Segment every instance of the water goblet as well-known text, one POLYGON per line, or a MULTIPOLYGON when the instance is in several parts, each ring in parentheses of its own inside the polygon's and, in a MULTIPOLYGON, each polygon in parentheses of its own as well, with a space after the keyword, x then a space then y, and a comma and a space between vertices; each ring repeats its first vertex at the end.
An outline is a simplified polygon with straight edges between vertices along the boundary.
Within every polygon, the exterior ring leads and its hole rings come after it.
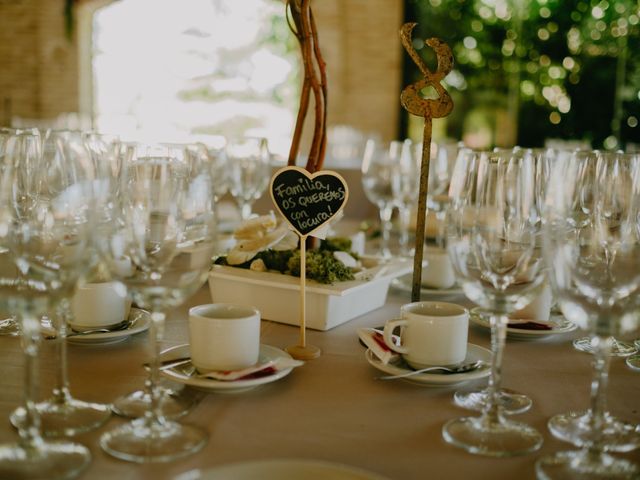
MULTIPOLYGON (((476 186, 474 183, 477 175, 472 173, 477 171, 482 153, 466 147, 460 147, 452 171, 448 194, 450 201, 460 204, 469 201, 469 197, 475 195, 476 186)), ((531 408, 532 402, 528 396, 507 388, 500 388, 498 392, 498 401, 504 414, 510 415, 523 413, 531 408)), ((454 395, 454 403, 463 408, 476 411, 483 411, 487 405, 490 392, 488 388, 458 389, 454 395)), ((536 203, 540 204, 540 198, 537 187, 541 181, 539 174, 540 169, 535 157, 531 157, 534 162, 535 172, 536 203)), ((520 149, 510 150, 494 151, 495 155, 510 155, 514 153, 518 154, 520 149)), ((442 244, 442 236, 445 232, 440 229, 436 233, 436 241, 442 244)), ((444 226, 445 222, 441 220, 438 225, 444 226)))
POLYGON ((387 148, 383 148, 370 138, 366 143, 361 171, 362 175, 362 184, 364 192, 369 201, 378 206, 381 231, 380 255, 383 260, 389 260, 392 256, 389 246, 393 210, 396 205, 396 201, 393 184, 400 179, 394 174, 394 167, 406 153, 406 143, 395 141, 390 143, 387 148))
MULTIPOLYGON (((574 156, 581 164, 580 174, 581 182, 588 185, 594 174, 594 169, 593 165, 597 158, 600 152, 592 150, 578 150, 571 152, 564 153, 574 156)), ((638 351, 633 342, 627 342, 613 338, 612 343, 611 355, 623 357, 632 355, 638 351)), ((579 338, 573 341, 573 346, 578 350, 587 353, 594 353, 594 349, 592 346, 592 339, 590 335, 579 338)), ((589 196, 585 196, 583 203, 587 203, 589 196)))
POLYGON ((229 189, 229 185, 228 162, 226 150, 226 139, 221 136, 199 136, 198 140, 203 145, 206 150, 209 161, 212 177, 217 227, 216 252, 225 252, 223 232, 224 227, 221 223, 219 212, 220 201, 229 189))
POLYGON ((246 220, 252 216, 252 206, 255 200, 259 199, 267 189, 270 179, 270 157, 267 138, 256 138, 246 137, 238 139, 229 139, 226 148, 228 172, 228 187, 231 194, 237 202, 242 220, 246 220))
POLYGON ((398 207, 398 212, 399 228, 400 234, 399 238, 400 256, 409 257, 413 255, 413 250, 410 245, 410 237, 409 233, 411 221, 411 214, 415 209, 415 203, 418 196, 420 171, 420 156, 413 155, 412 143, 408 138, 403 142, 392 142, 393 147, 389 147, 394 150, 400 149, 400 154, 394 157, 391 187, 395 203, 398 207))
MULTIPOLYGON (((18 319, 10 312, 4 309, 0 314, 0 335, 15 336, 20 335, 20 329, 18 319)), ((4 277, 13 279, 17 274, 15 265, 10 256, 7 248, 0 248, 0 274, 4 277)), ((6 154, 6 142, 20 131, 14 128, 2 127, 0 130, 0 162, 6 154)), ((39 133, 36 131, 36 135, 39 133)))
POLYGON ((229 163, 226 150, 227 144, 225 137, 221 136, 207 135, 209 136, 198 136, 197 139, 199 144, 206 150, 206 154, 209 160, 209 165, 211 169, 211 177, 213 184, 214 200, 217 204, 229 189, 229 175, 228 173, 229 163))
POLYGON ((100 445, 107 453, 124 460, 138 462, 168 461, 194 453, 205 445, 208 435, 202 428, 166 419, 160 408, 162 393, 158 387, 159 365, 159 344, 163 337, 167 309, 177 307, 202 286, 208 275, 215 241, 215 225, 212 184, 207 160, 196 149, 157 145, 129 145, 126 149, 122 175, 121 202, 122 220, 120 230, 112 234, 110 259, 114 260, 113 271, 127 287, 135 304, 150 310, 152 323, 149 336, 151 355, 148 382, 152 404, 142 417, 102 434, 100 445))
POLYGON ((16 312, 21 322, 23 348, 25 356, 25 420, 18 424, 20 439, 16 444, 0 446, 0 478, 69 478, 77 475, 87 467, 91 458, 89 450, 82 445, 66 440, 51 441, 43 439, 40 427, 40 413, 36 403, 38 386, 37 364, 40 336, 40 318, 56 308, 60 301, 72 293, 85 268, 92 234, 92 171, 89 165, 75 156, 65 156, 63 145, 57 144, 57 155, 43 157, 40 134, 21 132, 8 141, 6 154, 0 164, 0 244, 9 251, 19 272, 15 286, 11 292, 2 291, 9 308, 16 312))
MULTIPOLYGON (((102 229, 100 236, 104 243, 100 246, 100 254, 106 264, 111 265, 111 269, 105 267, 106 272, 104 280, 116 280, 129 263, 128 257, 119 250, 115 249, 109 244, 114 238, 118 238, 121 233, 123 219, 115 201, 112 208, 103 211, 105 221, 101 223, 102 229)), ((196 392, 186 389, 177 389, 157 383, 155 387, 159 394, 158 404, 156 407, 164 418, 177 418, 188 414, 199 401, 201 396, 196 392)), ((151 407, 153 398, 151 381, 148 377, 143 388, 118 397, 113 402, 111 408, 116 415, 128 418, 139 418, 144 416, 151 407)), ((121 183, 120 172, 125 154, 119 154, 113 163, 118 163, 118 167, 104 169, 101 173, 105 183, 113 185, 114 190, 110 198, 117 198, 118 193, 122 187, 121 183)), ((190 149, 202 158, 206 155, 205 146, 200 144, 182 145, 163 144, 156 147, 162 152, 173 152, 177 155, 182 156, 182 149, 190 149)), ((218 197, 215 193, 216 185, 219 189, 219 180, 214 180, 216 174, 220 173, 219 169, 212 167, 211 172, 214 193, 213 200, 217 201, 218 197)), ((124 145, 123 149, 133 151, 137 148, 156 148, 149 146, 140 146, 133 143, 124 145)), ((110 160, 106 165, 113 165, 110 160)))
MULTIPOLYGON (((47 436, 71 436, 97 428, 106 422, 111 414, 110 406, 105 404, 80 400, 73 397, 69 385, 67 362, 67 347, 66 336, 69 323, 72 323, 70 303, 73 290, 62 297, 48 315, 56 332, 55 345, 57 371, 56 380, 51 397, 36 404, 40 418, 42 431, 47 436)), ((68 178, 67 166, 79 163, 88 164, 92 159, 81 132, 67 131, 50 131, 46 132, 42 148, 43 164, 54 171, 58 170, 58 175, 63 179, 68 178)), ((101 222, 101 202, 105 202, 107 198, 100 190, 100 178, 97 171, 98 165, 94 162, 91 166, 92 178, 92 201, 87 204, 87 211, 96 216, 92 226, 99 230, 101 222)), ((101 235, 95 235, 83 254, 85 259, 85 274, 96 261, 97 255, 93 241, 99 239, 101 235)), ((11 416, 11 423, 16 426, 24 422, 27 412, 25 407, 18 407, 11 416)), ((66 243, 67 238, 60 238, 61 242, 66 243)), ((72 183, 66 188, 73 188, 72 183)))
MULTIPOLYGON (((630 176, 633 169, 637 168, 637 156, 617 153, 608 153, 591 150, 576 150, 572 152, 563 152, 564 157, 569 157, 577 174, 576 187, 579 191, 579 201, 576 201, 576 212, 569 218, 576 234, 588 234, 592 224, 590 217, 594 210, 593 186, 596 181, 597 164, 604 165, 615 160, 621 168, 616 170, 615 175, 630 176)), ((590 443, 593 435, 593 410, 590 408, 585 411, 574 411, 556 415, 549 420, 548 425, 550 431, 555 437, 578 446, 583 446, 590 443)), ((600 434, 600 442, 606 450, 624 452, 640 447, 640 436, 636 425, 619 419, 606 410, 606 406, 602 406, 602 417, 603 427, 600 434)), ((612 337, 609 355, 623 357, 633 354, 637 347, 633 342, 628 342, 612 337)), ((596 348, 594 342, 599 340, 592 334, 574 340, 573 345, 578 350, 593 354, 596 348)))
POLYGON ((594 358, 590 405, 588 412, 570 412, 553 416, 547 424, 554 436, 583 449, 575 452, 563 452, 540 459, 535 467, 542 478, 635 478, 640 472, 638 466, 610 455, 605 451, 630 451, 640 446, 640 434, 635 425, 619 420, 608 412, 606 404, 606 391, 613 339, 638 330, 638 294, 640 290, 640 240, 638 236, 638 223, 640 203, 640 156, 620 153, 594 151, 587 155, 577 153, 562 159, 555 165, 548 191, 544 239, 545 255, 554 268, 550 270, 553 286, 563 312, 569 319, 590 332, 594 358))
POLYGON ((447 442, 473 453, 491 456, 510 456, 529 453, 538 449, 542 443, 542 437, 535 429, 523 423, 507 420, 499 401, 499 395, 502 377, 502 367, 508 314, 527 305, 543 286, 544 271, 536 236, 535 170, 535 165, 531 158, 499 152, 477 152, 470 159, 477 164, 477 168, 469 168, 465 177, 455 180, 467 186, 458 198, 452 199, 447 214, 446 247, 454 267, 458 281, 469 299, 491 313, 491 335, 492 361, 487 400, 481 416, 453 419, 443 426, 443 437, 447 442))

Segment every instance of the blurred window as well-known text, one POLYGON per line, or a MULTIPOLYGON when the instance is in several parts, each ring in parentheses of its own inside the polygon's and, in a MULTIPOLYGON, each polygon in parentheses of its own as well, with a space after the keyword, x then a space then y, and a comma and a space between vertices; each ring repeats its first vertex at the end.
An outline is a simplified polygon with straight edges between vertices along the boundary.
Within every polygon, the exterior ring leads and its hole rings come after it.
POLYGON ((122 0, 97 10, 93 16, 92 40, 93 106, 95 127, 103 131, 118 133, 126 138, 153 138, 178 141, 200 134, 245 135, 267 136, 273 152, 287 152, 295 119, 298 93, 298 53, 297 44, 286 23, 284 2, 276 0, 162 0, 122 0))

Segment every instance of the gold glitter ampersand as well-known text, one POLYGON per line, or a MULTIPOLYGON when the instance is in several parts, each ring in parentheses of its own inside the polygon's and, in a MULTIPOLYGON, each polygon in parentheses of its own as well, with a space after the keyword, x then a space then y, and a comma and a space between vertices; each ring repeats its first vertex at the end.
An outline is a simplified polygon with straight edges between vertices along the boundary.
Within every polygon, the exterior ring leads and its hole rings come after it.
POLYGON ((453 108, 453 100, 441 83, 444 78, 453 69, 453 56, 450 47, 439 38, 429 38, 425 43, 435 51, 437 59, 437 67, 435 72, 431 72, 413 47, 411 36, 416 23, 406 23, 401 27, 400 34, 403 47, 423 74, 424 78, 404 88, 401 94, 400 99, 402 106, 410 113, 424 118, 423 143, 420 176, 420 185, 419 189, 413 276, 411 301, 420 301, 422 266, 424 251, 426 212, 426 203, 428 184, 432 131, 432 119, 445 117, 450 114, 453 108), (438 99, 425 98, 419 93, 427 87, 433 87, 438 95, 438 99))

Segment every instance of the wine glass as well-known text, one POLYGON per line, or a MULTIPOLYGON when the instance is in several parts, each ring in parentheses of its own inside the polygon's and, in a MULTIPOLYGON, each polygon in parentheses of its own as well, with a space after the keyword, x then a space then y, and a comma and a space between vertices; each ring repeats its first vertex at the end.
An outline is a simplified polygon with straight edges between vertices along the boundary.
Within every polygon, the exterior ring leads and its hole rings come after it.
POLYGON ((398 214, 400 235, 399 239, 400 255, 407 257, 413 256, 413 250, 410 245, 410 237, 409 233, 411 220, 411 213, 414 209, 416 201, 418 197, 420 172, 420 155, 414 155, 411 140, 407 139, 401 145, 394 143, 394 149, 400 148, 400 153, 395 159, 393 165, 391 186, 394 199, 394 203, 398 206, 398 214))
POLYGON ((220 201, 229 189, 229 179, 228 168, 229 164, 226 151, 226 139, 221 136, 208 136, 204 137, 200 136, 198 139, 206 150, 209 160, 213 185, 214 204, 217 226, 216 252, 222 252, 224 249, 223 235, 224 230, 219 213, 219 209, 220 201))
MULTIPOLYGON (((0 314, 0 335, 15 336, 20 335, 20 327, 17 318, 9 311, 4 306, 0 314)), ((13 279, 9 282, 12 284, 13 280, 16 276, 16 267, 11 257, 8 249, 0 247, 0 274, 4 278, 13 279)), ((3 161, 6 154, 6 147, 8 140, 23 130, 5 127, 0 128, 0 129, 0 162, 3 161)), ((38 136, 39 132, 36 130, 31 132, 38 136)))
POLYGON ((226 148, 229 188, 231 194, 237 202, 242 220, 246 220, 252 216, 252 206, 255 200, 259 199, 267 189, 270 179, 270 157, 267 138, 256 138, 247 137, 238 139, 229 139, 226 148))
POLYGON ((227 141, 225 137, 213 135, 201 135, 197 137, 198 142, 206 151, 209 161, 213 186, 214 200, 216 203, 215 208, 220 200, 229 189, 229 172, 228 174, 229 163, 226 150, 227 146, 227 141))
MULTIPOLYGON (((441 142, 435 145, 435 153, 430 163, 429 185, 427 199, 427 206, 429 210, 436 212, 443 210, 446 206, 448 198, 448 191, 452 172, 459 150, 466 147, 461 143, 441 142)), ((416 146, 415 156, 421 157, 421 147, 416 146)))
MULTIPOLYGON (((596 158, 601 153, 595 150, 576 150, 572 152, 565 152, 565 154, 569 154, 577 157, 583 164, 583 170, 582 174, 585 182, 589 179, 589 175, 593 176, 593 166, 589 168, 585 168, 584 166, 593 164, 596 158)), ((610 355, 614 356, 623 357, 629 356, 639 352, 633 342, 628 342, 613 338, 612 341, 613 343, 610 355)), ((578 350, 587 353, 593 353, 594 349, 592 345, 592 337, 589 335, 573 340, 573 346, 578 350)))
POLYGON ((21 322, 23 348, 25 356, 25 420, 18 425, 20 439, 17 444, 0 446, 0 476, 4 478, 68 478, 78 474, 88 466, 91 456, 87 447, 66 440, 52 441, 42 439, 40 427, 40 414, 36 404, 38 387, 37 362, 40 331, 40 318, 55 309, 60 300, 71 294, 84 270, 92 234, 92 167, 78 157, 65 155, 64 145, 56 144, 56 155, 43 157, 40 135, 21 131, 11 138, 7 144, 6 155, 0 167, 0 244, 9 250, 19 271, 17 285, 7 300, 10 308, 16 312, 21 322))
POLYGON ((389 260, 392 256, 389 246, 392 214, 396 202, 393 184, 395 179, 394 174, 394 166, 405 153, 407 145, 403 142, 395 141, 391 142, 385 150, 373 140, 369 139, 366 143, 361 170, 362 174, 362 184, 364 192, 367 198, 378 207, 381 230, 380 256, 385 260, 389 260))
MULTIPOLYGON (((156 384, 155 388, 159 395, 157 408, 163 417, 175 419, 185 415, 199 402, 201 395, 197 392, 186 388, 178 389, 160 384, 156 384)), ((146 381, 143 389, 139 389, 117 398, 112 402, 112 409, 115 414, 128 418, 136 418, 143 417, 151 409, 153 398, 151 381, 146 381)), ((103 231, 100 237, 108 241, 101 250, 102 255, 106 262, 111 264, 113 270, 117 271, 111 278, 115 281, 129 262, 128 257, 118 250, 114 249, 108 244, 114 236, 118 239, 123 227, 122 219, 115 210, 108 214, 111 220, 104 223, 106 228, 116 230, 103 231)), ((202 144, 178 145, 164 144, 157 147, 160 152, 172 152, 176 155, 183 156, 183 149, 189 150, 203 160, 207 156, 206 147, 202 144)), ((124 150, 134 150, 138 148, 135 143, 124 145, 124 150)), ((119 173, 115 178, 116 189, 122 188, 119 173)), ((215 193, 216 183, 212 180, 214 192, 213 198, 214 202, 219 198, 215 193)), ((216 172, 214 168, 210 170, 213 179, 216 172)), ((141 147, 146 149, 157 148, 146 145, 141 147)), ((119 155, 119 162, 122 163, 124 155, 119 155)), ((115 191, 113 198, 119 194, 115 191)), ((119 165, 118 172, 123 167, 119 165)))
MULTIPOLYGON (((459 151, 452 171, 448 194, 450 201, 459 203, 469 201, 469 196, 474 194, 476 187, 473 183, 477 175, 471 173, 477 171, 482 152, 477 151, 463 146, 459 151)), ((532 401, 528 396, 511 389, 500 388, 498 395, 498 401, 504 414, 512 415, 523 413, 530 409, 532 401)), ((489 393, 489 388, 458 389, 454 395, 454 403, 463 408, 476 411, 483 411, 488 403, 489 393)), ((539 185, 545 180, 540 177, 542 171, 538 156, 531 156, 535 166, 535 173, 536 202, 540 205, 539 185)), ((520 149, 512 150, 494 150, 494 155, 520 155, 520 149)), ((440 230, 436 239, 441 244, 440 235, 444 232, 440 230)), ((444 219, 440 219, 439 225, 445 225, 444 219)), ((535 226, 539 229, 539 220, 535 226)))
POLYGON ((110 242, 114 273, 125 283, 135 304, 151 311, 151 330, 149 335, 151 355, 148 382, 152 402, 144 416, 107 432, 101 437, 100 445, 109 454, 128 461, 141 462, 168 461, 194 453, 205 445, 208 435, 201 428, 166 419, 161 410, 162 392, 158 387, 159 365, 159 344, 163 337, 167 309, 178 307, 203 285, 209 271, 215 238, 215 219, 213 205, 213 188, 207 158, 196 148, 161 145, 137 145, 126 146, 121 182, 121 228, 113 234, 110 242))
POLYGON ((553 435, 584 449, 576 452, 562 452, 540 459, 535 467, 542 478, 554 478, 560 475, 564 478, 635 478, 640 472, 638 466, 605 453, 605 451, 628 451, 640 446, 640 437, 634 425, 618 420, 606 410, 606 391, 613 338, 637 331, 640 326, 638 319, 638 295, 640 291, 640 236, 639 232, 640 206, 640 156, 613 152, 595 152, 587 156, 576 154, 562 158, 555 166, 549 185, 545 214, 544 255, 554 268, 549 270, 552 283, 563 312, 567 318, 590 332, 594 354, 590 409, 586 412, 571 412, 554 416, 547 424, 553 435))
MULTIPOLYGON (((57 369, 56 381, 51 397, 36 404, 40 418, 42 431, 47 436, 70 436, 95 429, 105 423, 111 415, 110 405, 76 399, 70 393, 67 364, 67 347, 66 336, 69 323, 73 323, 70 304, 73 291, 69 291, 60 298, 48 315, 56 332, 54 339, 57 369)), ((66 170, 68 165, 79 164, 90 165, 91 157, 81 132, 67 131, 51 131, 46 132, 42 147, 43 163, 51 168, 59 170, 60 177, 72 188, 74 179, 66 170)), ((97 173, 97 166, 94 162, 90 167, 93 178, 93 202, 88 204, 86 211, 96 216, 92 227, 98 229, 101 224, 99 201, 106 201, 103 193, 99 199, 100 188, 97 173)), ((84 275, 97 260, 97 253, 93 244, 87 244, 84 252, 85 266, 84 275)), ((11 423, 15 426, 24 423, 27 412, 26 407, 20 407, 11 414, 11 423)), ((59 240, 67 243, 66 237, 59 240)), ((91 239, 101 238, 98 234, 91 239)))
POLYGON ((451 200, 447 213, 446 246, 458 280, 468 298, 491 313, 491 332, 492 362, 487 401, 480 417, 468 417, 451 420, 443 426, 443 437, 447 442, 473 453, 494 456, 509 456, 528 453, 536 450, 542 445, 542 437, 535 429, 525 424, 505 419, 499 399, 502 376, 502 366, 508 314, 527 305, 543 286, 544 272, 536 236, 535 165, 531 158, 504 152, 476 152, 472 159, 478 167, 468 169, 466 176, 456 179, 457 184, 467 185, 459 197, 451 200))

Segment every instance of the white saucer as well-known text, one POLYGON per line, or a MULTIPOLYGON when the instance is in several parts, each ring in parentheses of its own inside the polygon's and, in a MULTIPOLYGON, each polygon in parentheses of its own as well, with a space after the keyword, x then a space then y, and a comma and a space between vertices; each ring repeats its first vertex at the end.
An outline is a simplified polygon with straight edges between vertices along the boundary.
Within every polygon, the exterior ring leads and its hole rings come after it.
POLYGON ((272 480, 293 479, 316 480, 386 480, 382 476, 346 465, 312 460, 286 459, 275 459, 273 460, 263 460, 223 465, 203 470, 192 470, 179 475, 175 480, 272 480))
MULTIPOLYGON (((481 359, 486 365, 470 372, 445 374, 441 373, 422 373, 413 375, 402 379, 402 380, 426 386, 447 386, 461 383, 486 377, 490 375, 491 351, 485 348, 468 342, 467 347, 467 354, 462 363, 470 363, 481 359)), ((397 361, 384 364, 368 349, 365 354, 367 361, 375 368, 387 374, 394 375, 399 375, 411 372, 412 370, 406 366, 402 360, 397 361)))
MULTIPOLYGON (((423 285, 421 287, 421 294, 432 296, 439 295, 448 296, 462 294, 463 292, 462 288, 457 283, 451 287, 443 289, 434 288, 423 285)), ((391 285, 399 290, 410 293, 412 290, 412 275, 406 275, 392 280, 391 285)))
POLYGON ((145 331, 149 328, 151 319, 149 312, 141 309, 131 308, 128 318, 128 322, 133 322, 125 329, 108 332, 103 332, 88 334, 71 336, 67 338, 67 342, 75 344, 108 344, 123 341, 132 335, 145 331))
MULTIPOLYGON (((529 340, 543 338, 553 335, 568 333, 577 329, 577 325, 567 319, 561 314, 552 312, 548 322, 536 321, 536 323, 542 323, 547 324, 553 328, 550 330, 532 330, 507 327, 507 335, 511 338, 525 340, 529 340)), ((490 321, 487 315, 480 315, 480 308, 477 307, 470 310, 470 322, 485 328, 490 328, 490 321)))
MULTIPOLYGON (((172 368, 164 369, 159 372, 167 378, 172 380, 206 392, 226 393, 235 393, 251 389, 264 384, 273 382, 282 378, 289 374, 293 368, 287 368, 273 372, 275 373, 262 377, 242 380, 226 381, 222 381, 209 378, 200 378, 193 376, 196 370, 190 362, 172 368)), ((165 362, 175 359, 189 357, 190 353, 188 344, 168 348, 160 353, 160 361, 165 362)), ((263 344, 260 344, 259 362, 265 362, 283 357, 291 359, 289 354, 275 347, 263 344)))

